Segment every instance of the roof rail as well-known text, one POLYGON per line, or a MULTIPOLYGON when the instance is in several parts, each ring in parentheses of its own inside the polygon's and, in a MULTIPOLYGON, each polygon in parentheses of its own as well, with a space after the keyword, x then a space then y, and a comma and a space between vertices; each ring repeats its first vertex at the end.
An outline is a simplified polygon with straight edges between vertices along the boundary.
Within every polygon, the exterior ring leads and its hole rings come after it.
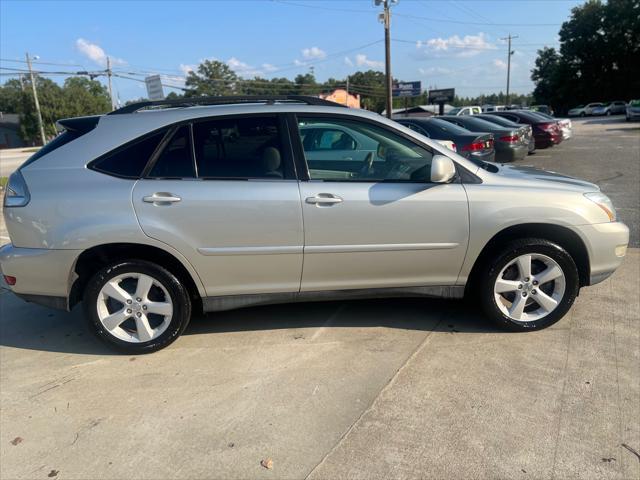
POLYGON ((108 114, 110 115, 125 114, 132 113, 148 107, 184 107, 206 105, 224 105, 250 103, 260 103, 273 104, 276 102, 284 102, 303 103, 308 105, 342 107, 347 108, 345 105, 316 97, 301 95, 269 95, 243 96, 240 95, 236 96, 219 96, 197 97, 189 97, 152 101, 143 101, 130 104, 113 111, 108 114))

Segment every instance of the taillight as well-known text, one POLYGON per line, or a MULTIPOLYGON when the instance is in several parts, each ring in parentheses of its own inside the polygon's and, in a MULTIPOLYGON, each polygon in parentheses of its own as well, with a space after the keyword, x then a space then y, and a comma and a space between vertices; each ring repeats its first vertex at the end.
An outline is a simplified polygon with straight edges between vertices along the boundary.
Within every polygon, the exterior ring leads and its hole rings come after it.
POLYGON ((455 143, 452 143, 451 148, 455 153, 457 150, 457 148, 455 143))
POLYGON ((485 149, 486 148, 490 148, 488 147, 489 141, 488 142, 483 141, 481 142, 476 142, 466 145, 462 147, 461 151, 480 151, 485 149))
POLYGON ((555 130, 555 128, 553 127, 557 126, 553 123, 544 123, 538 125, 540 129, 541 129, 548 132, 555 130))
POLYGON ((30 194, 25 181, 19 169, 12 174, 10 176, 7 183, 4 199, 4 207, 22 207, 27 205, 30 200, 30 194))
POLYGON ((510 143, 515 143, 519 141, 519 136, 517 135, 506 135, 508 136, 503 136, 499 138, 499 140, 510 143))
POLYGON ((17 280, 16 277, 7 275, 3 275, 5 281, 8 285, 13 286, 15 285, 17 280))

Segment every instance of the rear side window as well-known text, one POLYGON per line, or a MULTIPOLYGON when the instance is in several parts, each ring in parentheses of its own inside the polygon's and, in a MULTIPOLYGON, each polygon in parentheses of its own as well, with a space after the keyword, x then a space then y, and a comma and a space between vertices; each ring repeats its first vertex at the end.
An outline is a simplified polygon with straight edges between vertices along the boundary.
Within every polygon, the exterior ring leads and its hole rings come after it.
POLYGON ((177 130, 159 155, 149 174, 149 177, 156 178, 195 178, 195 171, 191 147, 190 135, 190 129, 189 125, 184 125, 177 130))
POLYGON ((95 170, 111 175, 127 178, 139 178, 148 162, 166 133, 165 129, 117 149, 103 157, 92 163, 90 167, 95 170))
POLYGON ((193 124, 195 154, 199 178, 227 179, 270 178, 274 179, 285 178, 285 168, 277 116, 259 117, 232 118, 199 122, 193 124))

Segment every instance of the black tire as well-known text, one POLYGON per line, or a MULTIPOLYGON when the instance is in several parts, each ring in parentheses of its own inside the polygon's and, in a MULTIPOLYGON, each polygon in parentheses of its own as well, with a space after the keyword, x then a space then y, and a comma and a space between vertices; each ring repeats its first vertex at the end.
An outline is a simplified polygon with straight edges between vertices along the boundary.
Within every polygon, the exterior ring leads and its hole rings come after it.
POLYGON ((167 346, 177 339, 186 328, 190 320, 192 307, 190 297, 186 288, 175 275, 166 269, 154 263, 141 260, 128 260, 115 263, 100 270, 89 280, 84 293, 83 305, 86 320, 92 332, 110 347, 128 354, 141 354, 154 352, 167 346), (107 282, 115 277, 127 273, 141 273, 149 276, 161 283, 171 298, 173 306, 172 316, 168 326, 164 332, 157 337, 145 342, 133 343, 117 338, 104 327, 100 320, 97 307, 98 297, 102 288, 107 282))
POLYGON ((580 117, 585 117, 586 115, 586 113, 585 112, 581 112, 580 115, 580 117))
POLYGON ((482 308, 487 317, 499 326, 507 330, 520 332, 538 330, 545 328, 559 321, 569 310, 577 297, 579 290, 579 275, 573 258, 560 246, 547 240, 534 238, 527 238, 514 241, 507 245, 493 259, 489 260, 482 270, 479 278, 478 287, 482 308), (546 316, 538 320, 528 321, 517 321, 504 314, 497 304, 494 293, 494 287, 497 277, 509 262, 518 257, 529 253, 534 254, 542 254, 554 260, 563 271, 565 278, 565 289, 564 294, 558 306, 546 316))

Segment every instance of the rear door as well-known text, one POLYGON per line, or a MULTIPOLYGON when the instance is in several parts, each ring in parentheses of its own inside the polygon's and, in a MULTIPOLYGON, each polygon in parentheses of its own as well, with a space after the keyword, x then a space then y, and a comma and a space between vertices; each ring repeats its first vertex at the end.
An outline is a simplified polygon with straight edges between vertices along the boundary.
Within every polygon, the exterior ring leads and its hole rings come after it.
MULTIPOLYGON (((413 286, 455 285, 465 254, 468 240, 468 212, 466 192, 459 182, 439 185, 428 182, 433 151, 405 135, 373 121, 351 116, 300 115, 297 120, 301 130, 317 124, 332 124, 368 138, 368 142, 375 145, 375 153, 367 157, 358 168, 336 162, 324 164, 307 160, 309 170, 301 172, 306 176, 300 183, 305 229, 305 254, 301 290, 305 291, 413 286)), ((302 171, 309 154, 300 142, 297 146, 298 172, 302 171)))
POLYGON ((303 235, 301 204, 288 137, 285 133, 284 120, 273 114, 207 119, 175 127, 161 152, 155 155, 144 176, 133 188, 133 203, 141 226, 146 234, 179 250, 195 267, 209 296, 299 291, 302 268, 303 235))

